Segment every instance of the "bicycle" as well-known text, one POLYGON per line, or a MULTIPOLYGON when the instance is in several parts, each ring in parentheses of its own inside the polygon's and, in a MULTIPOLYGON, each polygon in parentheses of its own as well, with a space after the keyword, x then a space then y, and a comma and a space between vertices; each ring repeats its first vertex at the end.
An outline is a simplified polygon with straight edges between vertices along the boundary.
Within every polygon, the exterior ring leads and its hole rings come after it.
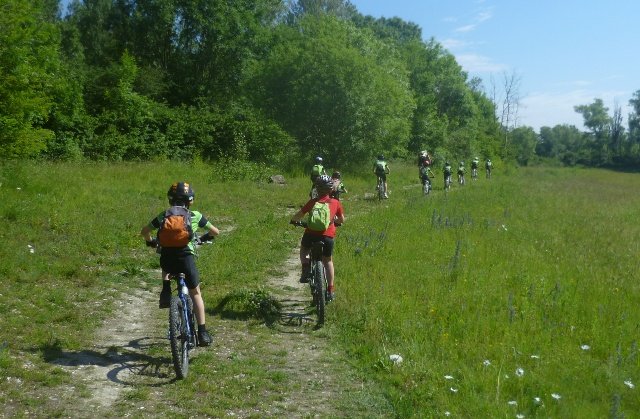
MULTIPOLYGON (((313 306, 315 307, 318 320, 317 321, 318 326, 325 324, 325 315, 327 300, 328 284, 322 259, 323 255, 324 243, 320 240, 313 243, 311 250, 311 262, 309 276, 309 285, 312 296, 313 306)), ((308 224, 302 220, 297 222, 291 222, 292 225, 306 228, 308 224)))
POLYGON ((478 176, 478 169, 476 168, 472 168, 472 178, 473 180, 477 180, 478 176))
POLYGON ((464 185, 465 183, 465 181, 464 174, 460 174, 459 172, 458 177, 458 181, 459 185, 464 185))
POLYGON ((184 273, 170 275, 171 280, 177 280, 177 295, 172 296, 170 303, 169 314, 169 337, 171 348, 173 364, 178 379, 186 378, 188 373, 190 352, 199 345, 196 329, 195 315, 193 311, 193 302, 186 286, 184 273))
POLYGON ((487 169, 486 170, 486 178, 489 179, 491 178, 491 169, 489 168, 487 169))
POLYGON ((387 196, 387 192, 385 187, 385 183, 382 179, 382 177, 378 176, 377 179, 377 184, 376 189, 378 193, 378 199, 381 200, 385 199, 387 196))
POLYGON ((445 191, 449 191, 451 187, 452 182, 452 178, 451 174, 447 174, 445 177, 444 182, 444 187, 445 191))
MULTIPOLYGON (((188 376, 190 352, 199 346, 199 341, 196 326, 195 314, 193 310, 193 301, 186 285, 186 278, 184 273, 170 273, 169 277, 171 281, 176 281, 176 295, 171 297, 169 308, 169 330, 168 337, 170 341, 173 365, 178 379, 183 379, 188 376)), ((196 247, 208 243, 213 243, 209 241, 203 242, 196 236, 195 243, 196 247)), ((160 246, 157 246, 157 253, 161 251, 160 246)))
POLYGON ((423 178, 422 181, 423 190, 423 194, 426 196, 428 196, 432 187, 431 184, 430 179, 428 178, 423 178))

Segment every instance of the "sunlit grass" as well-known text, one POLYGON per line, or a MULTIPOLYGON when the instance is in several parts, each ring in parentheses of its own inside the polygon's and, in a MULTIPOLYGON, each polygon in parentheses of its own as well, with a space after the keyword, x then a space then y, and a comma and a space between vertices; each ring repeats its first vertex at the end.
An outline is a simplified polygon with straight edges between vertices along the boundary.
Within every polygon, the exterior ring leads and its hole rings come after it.
POLYGON ((640 289, 637 267, 639 198, 630 192, 640 187, 638 176, 602 171, 539 170, 530 169, 508 178, 495 177, 491 182, 481 181, 424 199, 415 198, 418 192, 408 190, 382 210, 353 220, 338 246, 339 276, 344 298, 337 306, 344 341, 360 364, 387 384, 402 417, 426 411, 476 417, 511 415, 573 417, 602 417, 613 411, 636 412, 640 409, 639 398, 625 381, 637 382, 640 377, 637 349, 637 329, 640 319, 637 306, 640 289), (403 366, 391 366, 387 355, 400 353, 404 358, 403 366))

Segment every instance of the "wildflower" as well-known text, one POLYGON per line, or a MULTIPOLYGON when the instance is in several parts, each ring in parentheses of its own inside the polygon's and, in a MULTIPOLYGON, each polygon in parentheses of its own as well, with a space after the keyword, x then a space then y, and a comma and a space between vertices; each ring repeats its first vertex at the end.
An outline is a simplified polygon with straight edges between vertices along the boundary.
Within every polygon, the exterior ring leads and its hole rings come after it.
POLYGON ((531 355, 530 357, 533 359, 540 359, 540 356, 538 355, 531 355))
POLYGON ((509 401, 508 400, 508 405, 513 406, 517 406, 517 401, 513 400, 509 401))
POLYGON ((539 397, 534 397, 534 403, 538 405, 542 403, 541 398, 539 397))
POLYGON ((524 373, 524 369, 520 368, 517 368, 515 372, 516 376, 521 377, 523 376, 525 372, 524 373))
POLYGON ((635 385, 629 380, 625 381, 624 380, 624 384, 631 389, 635 388, 635 385))
POLYGON ((526 417, 522 414, 516 414, 516 418, 519 419, 523 419, 526 417))
POLYGON ((29 250, 29 252, 33 254, 34 252, 35 254, 35 250, 34 246, 33 246, 30 244, 29 244, 27 246, 29 250))
POLYGON ((590 350, 590 346, 585 344, 583 344, 582 346, 581 344, 581 349, 585 351, 586 351, 590 350))
POLYGON ((450 387, 450 391, 454 393, 457 393, 458 391, 459 390, 453 387, 450 387))
POLYGON ((491 364, 491 362, 487 359, 483 361, 483 364, 486 368, 486 366, 490 366, 491 364))
POLYGON ((454 377, 450 375, 446 375, 443 377, 447 380, 451 380, 455 378, 454 377))
POLYGON ((21 187, 17 187, 16 190, 20 191, 21 189, 21 187))
POLYGON ((445 416, 449 416, 452 414, 448 411, 445 411, 444 414, 445 416))
POLYGON ((394 364, 398 364, 402 363, 403 359, 402 356, 401 356, 397 354, 393 354, 389 356, 389 358, 394 364))
POLYGON ((551 395, 555 400, 559 400, 561 399, 561 395, 560 395, 556 393, 552 393, 552 395, 551 395))

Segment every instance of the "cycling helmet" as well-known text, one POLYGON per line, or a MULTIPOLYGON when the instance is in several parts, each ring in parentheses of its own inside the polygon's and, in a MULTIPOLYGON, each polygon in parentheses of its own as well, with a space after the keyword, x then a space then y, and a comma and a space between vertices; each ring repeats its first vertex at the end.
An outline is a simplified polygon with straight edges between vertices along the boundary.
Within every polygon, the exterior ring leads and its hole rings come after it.
POLYGON ((378 155, 378 160, 384 160, 384 158, 385 160, 384 155, 380 154, 382 155, 378 155))
POLYGON ((319 175, 315 182, 315 185, 319 193, 328 193, 334 186, 334 180, 330 177, 327 175, 319 175))
POLYGON ((341 177, 341 173, 338 171, 334 171, 331 177, 334 179, 340 179, 341 177))
POLYGON ((461 160, 460 165, 464 165, 464 161, 462 161, 461 160))
POLYGON ((323 162, 323 161, 322 157, 318 156, 315 158, 315 162, 318 163, 318 164, 323 162))
POLYGON ((188 205, 192 203, 195 197, 195 194, 189 183, 185 182, 174 182, 169 189, 167 193, 168 198, 170 203, 180 203, 188 205))

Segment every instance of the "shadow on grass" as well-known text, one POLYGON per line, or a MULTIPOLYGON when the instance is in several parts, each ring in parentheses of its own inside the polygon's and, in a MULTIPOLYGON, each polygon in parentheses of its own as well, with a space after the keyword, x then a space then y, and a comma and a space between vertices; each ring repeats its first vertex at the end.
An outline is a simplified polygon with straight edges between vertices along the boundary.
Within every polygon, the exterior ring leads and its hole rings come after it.
POLYGON ((74 351, 64 350, 58 339, 33 348, 33 352, 40 353, 46 362, 63 367, 74 367, 78 369, 91 366, 105 370, 104 377, 110 382, 126 386, 140 385, 152 387, 162 386, 176 381, 175 376, 169 374, 172 361, 170 356, 153 357, 146 354, 151 348, 159 346, 162 338, 143 337, 138 339, 134 339, 123 345, 97 346, 93 349, 89 350, 74 351), (155 379, 154 383, 141 384, 137 378, 142 376, 155 379))
POLYGON ((217 315, 225 319, 246 321, 252 319, 262 322, 267 326, 272 328, 276 325, 290 327, 297 327, 316 321, 310 310, 300 308, 301 302, 297 300, 278 300, 263 289, 251 290, 241 289, 229 293, 212 309, 207 312, 212 315, 217 315))

